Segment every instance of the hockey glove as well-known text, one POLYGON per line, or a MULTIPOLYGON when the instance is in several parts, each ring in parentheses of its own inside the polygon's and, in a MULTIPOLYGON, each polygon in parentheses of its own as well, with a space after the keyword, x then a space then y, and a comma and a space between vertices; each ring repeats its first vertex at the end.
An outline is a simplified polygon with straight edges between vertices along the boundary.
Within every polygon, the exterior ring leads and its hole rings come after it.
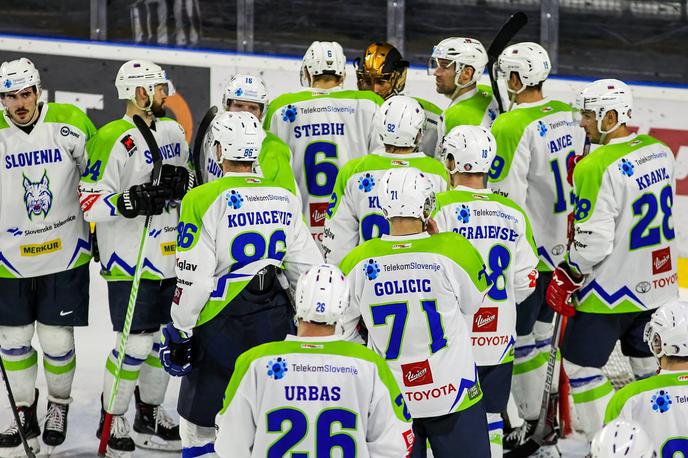
POLYGON ((192 369, 191 362, 192 354, 191 337, 184 332, 175 328, 172 323, 168 323, 162 331, 161 342, 159 357, 164 370, 173 376, 184 376, 190 373, 192 369))
POLYGON ((195 180, 195 176, 184 167, 167 164, 163 164, 161 174, 161 185, 171 191, 172 199, 181 200, 188 191, 194 186, 195 180))
POLYGON ((550 308, 563 316, 572 317, 575 313, 575 308, 571 300, 573 295, 581 286, 583 282, 582 276, 578 281, 574 280, 566 263, 561 263, 554 272, 551 280, 547 288, 546 295, 546 301, 550 308))
POLYGON ((573 176, 574 170, 578 162, 583 159, 584 155, 574 155, 569 156, 567 163, 567 181, 570 186, 573 186, 573 176))
POLYGON ((171 198, 171 193, 167 188, 146 183, 147 184, 135 185, 128 190, 121 194, 117 202, 117 209, 125 218, 134 218, 140 215, 161 215, 166 201, 171 198))

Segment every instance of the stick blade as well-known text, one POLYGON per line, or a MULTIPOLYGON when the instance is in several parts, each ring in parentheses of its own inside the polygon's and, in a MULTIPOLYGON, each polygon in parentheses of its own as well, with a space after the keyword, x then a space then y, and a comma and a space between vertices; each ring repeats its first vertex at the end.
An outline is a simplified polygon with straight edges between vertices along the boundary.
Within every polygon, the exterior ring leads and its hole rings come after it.
POLYGON ((528 20, 527 15, 521 11, 517 11, 507 20, 500 30, 491 44, 487 51, 488 57, 491 60, 496 60, 501 53, 518 32, 527 24, 528 20))
POLYGON ((200 123, 194 140, 192 154, 194 167, 195 169, 197 183, 202 184, 205 182, 202 167, 205 167, 206 159, 203 155, 203 142, 211 123, 214 119, 218 110, 217 106, 212 106, 206 113, 200 123))

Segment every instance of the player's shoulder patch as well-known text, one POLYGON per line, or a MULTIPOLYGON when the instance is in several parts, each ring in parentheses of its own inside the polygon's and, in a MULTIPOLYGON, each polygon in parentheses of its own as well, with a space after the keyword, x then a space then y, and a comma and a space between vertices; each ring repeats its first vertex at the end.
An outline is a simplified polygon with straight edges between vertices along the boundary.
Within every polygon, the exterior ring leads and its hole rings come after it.
POLYGON ((49 123, 58 123, 70 125, 68 126, 64 126, 60 129, 60 133, 65 136, 72 135, 81 135, 77 132, 73 132, 70 126, 79 130, 89 138, 95 134, 96 129, 92 122, 84 112, 73 104, 51 103, 46 104, 47 113, 44 118, 44 122, 49 123))

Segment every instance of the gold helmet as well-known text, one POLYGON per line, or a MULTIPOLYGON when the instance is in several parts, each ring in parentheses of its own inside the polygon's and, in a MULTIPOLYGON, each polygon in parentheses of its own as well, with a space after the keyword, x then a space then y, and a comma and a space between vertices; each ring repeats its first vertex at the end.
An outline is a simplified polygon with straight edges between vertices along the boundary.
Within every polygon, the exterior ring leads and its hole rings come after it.
POLYGON ((368 46, 362 59, 359 57, 354 60, 354 66, 356 70, 357 82, 359 90, 373 90, 375 81, 386 82, 388 81, 391 85, 391 90, 384 94, 378 94, 385 99, 402 92, 405 86, 407 71, 410 62, 402 59, 401 53, 391 43, 376 42, 368 46))

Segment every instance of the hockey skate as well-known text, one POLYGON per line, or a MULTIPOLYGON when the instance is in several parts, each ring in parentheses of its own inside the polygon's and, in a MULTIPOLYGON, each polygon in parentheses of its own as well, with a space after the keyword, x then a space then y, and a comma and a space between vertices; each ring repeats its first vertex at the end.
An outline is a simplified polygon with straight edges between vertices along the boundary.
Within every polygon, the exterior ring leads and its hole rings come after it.
MULTIPOLYGON (((111 427, 106 452, 106 457, 119 458, 130 458, 133 451, 135 451, 135 444, 130 435, 130 429, 127 419, 122 415, 113 415, 111 427)), ((101 408, 101 415, 99 425, 96 436, 100 439, 105 418, 105 411, 101 408)))
POLYGON ((69 403, 71 399, 57 401, 53 400, 48 400, 47 414, 42 437, 44 442, 48 447, 48 456, 52 453, 54 448, 62 444, 66 438, 67 424, 67 418, 69 407, 69 403))
POLYGON ((179 430, 179 426, 174 423, 162 406, 148 404, 141 402, 138 385, 135 390, 136 412, 133 428, 136 433, 135 438, 136 445, 143 448, 170 451, 181 451, 182 448, 179 430))
MULTIPOLYGON (((38 438, 40 432, 36 412, 38 396, 38 390, 36 390, 34 403, 30 407, 22 406, 17 408, 19 418, 22 425, 22 429, 29 446, 36 455, 40 450, 40 444, 38 438)), ((15 457, 24 457, 26 456, 21 439, 18 426, 14 420, 8 429, 0 433, 0 457, 4 458, 15 457)))

